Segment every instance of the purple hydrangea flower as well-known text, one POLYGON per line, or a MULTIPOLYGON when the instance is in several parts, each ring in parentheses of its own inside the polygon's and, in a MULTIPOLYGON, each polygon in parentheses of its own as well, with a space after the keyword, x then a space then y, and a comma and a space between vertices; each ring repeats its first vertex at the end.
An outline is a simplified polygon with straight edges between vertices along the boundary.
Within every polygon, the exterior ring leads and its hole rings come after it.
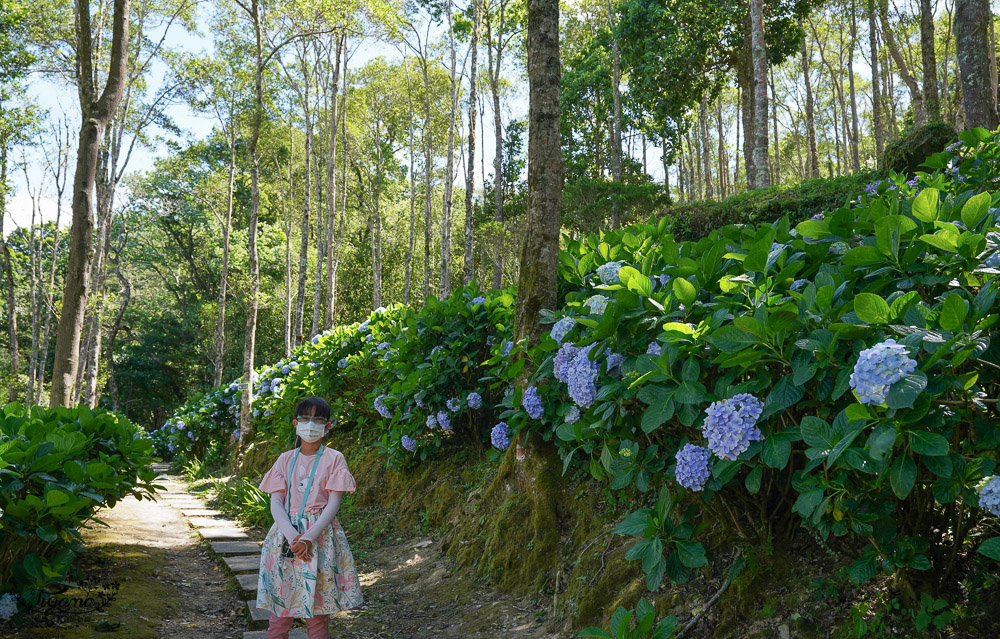
POLYGON ((384 400, 388 395, 382 394, 377 397, 374 401, 374 407, 379 414, 384 418, 388 418, 392 417, 392 413, 390 409, 384 404, 384 400))
POLYGON ((652 356, 659 357, 662 353, 662 347, 655 341, 651 341, 648 346, 646 353, 652 356))
POLYGON ((879 185, 881 184, 881 180, 877 180, 871 183, 870 183, 865 187, 864 191, 870 195, 876 195, 878 190, 879 185))
POLYGON ((675 474, 677 482, 683 487, 695 491, 701 491, 704 487, 711 474, 710 453, 709 449, 688 443, 676 453, 676 459, 677 464, 675 474))
POLYGON ((658 279, 661 287, 666 287, 671 279, 671 275, 663 273, 665 274, 659 274, 658 279))
POLYGON ((918 186, 919 182, 919 177, 914 177, 909 180, 906 181, 907 186, 912 187, 910 188, 915 188, 918 186))
POLYGON ((510 444, 508 425, 504 422, 500 422, 491 429, 491 441, 494 447, 500 450, 506 450, 510 444))
POLYGON ((18 610, 17 601, 17 595, 13 593, 5 593, 0 599, 0 619, 8 620, 16 614, 18 610))
POLYGON ((540 419, 544 413, 544 406, 535 386, 529 386, 524 392, 522 399, 522 405, 528 414, 533 419, 540 419))
POLYGON ((427 428, 431 429, 435 428, 438 424, 437 425, 437 420, 434 414, 430 414, 427 418, 425 423, 427 428))
POLYGON ((625 360, 624 356, 618 353, 614 352, 610 352, 607 356, 607 369, 609 373, 613 370, 619 369, 625 360))
POLYGON ((461 409, 461 404, 460 400, 456 398, 446 400, 446 406, 449 411, 453 412, 457 412, 461 409))
POLYGON ((348 366, 348 362, 346 358, 342 358, 338 361, 337 365, 339 369, 344 369, 348 366))
POLYGON ((565 337, 576 324, 576 321, 570 317, 564 317, 554 324, 550 332, 550 336, 555 340, 557 344, 561 344, 565 337))
POLYGON ((389 349, 391 345, 390 344, 389 342, 384 342, 379 343, 376 348, 379 351, 383 351, 389 349))
POLYGON ((574 405, 570 409, 567 413, 564 418, 565 423, 571 424, 575 424, 579 420, 580 416, 580 409, 574 405))
POLYGON ((405 435, 401 437, 400 442, 404 449, 411 452, 415 451, 416 445, 416 441, 408 436, 405 435))
POLYGON ((505 357, 509 355, 511 351, 513 346, 513 342, 509 340, 505 340, 503 344, 502 353, 505 357))
POLYGON ((437 423, 443 430, 448 431, 452 430, 448 414, 444 411, 438 411, 436 419, 437 423))
POLYGON ((821 221, 825 219, 823 213, 818 213, 811 216, 810 219, 811 220, 817 221, 821 221))
POLYGON ((289 374, 292 368, 288 365, 284 365, 281 369, 282 374, 285 375, 289 374))
POLYGON ((195 438, 193 431, 188 431, 187 434, 188 438, 192 440, 196 439, 195 438))
POLYGON ((470 303, 472 305, 482 304, 486 302, 486 298, 481 296, 476 296, 478 297, 473 298, 470 303))
POLYGON ((850 387, 854 389, 859 401, 864 404, 883 404, 886 400, 889 387, 916 369, 917 362, 909 356, 905 347, 891 338, 883 342, 861 352, 850 377, 850 387))
POLYGON ((433 359, 436 355, 441 349, 441 345, 437 345, 439 346, 435 346, 431 351, 430 356, 433 359))
POLYGON ((706 415, 703 426, 709 449, 722 459, 734 460, 749 448, 750 442, 762 440, 762 434, 754 425, 759 417, 763 408, 762 402, 749 395, 742 394, 727 400, 714 402, 706 410, 706 415))
POLYGON ((319 339, 320 339, 320 335, 313 336, 311 342, 314 344, 318 343, 319 339))
POLYGON ((995 516, 1000 517, 1000 477, 996 476, 986 477, 978 489, 979 505, 986 510, 995 516))
POLYGON ((234 438, 238 439, 240 435, 240 431, 241 430, 237 429, 233 431, 232 436, 234 438))
POLYGON ((467 403, 470 408, 478 410, 482 407, 482 398, 480 394, 476 392, 471 392, 467 397, 467 403))
POLYGON ((415 396, 414 400, 416 405, 419 407, 417 408, 425 409, 426 407, 423 401, 419 396, 415 396))
POLYGON ((619 276, 619 272, 622 267, 622 262, 612 261, 601 265, 595 270, 603 285, 610 285, 621 284, 619 276))

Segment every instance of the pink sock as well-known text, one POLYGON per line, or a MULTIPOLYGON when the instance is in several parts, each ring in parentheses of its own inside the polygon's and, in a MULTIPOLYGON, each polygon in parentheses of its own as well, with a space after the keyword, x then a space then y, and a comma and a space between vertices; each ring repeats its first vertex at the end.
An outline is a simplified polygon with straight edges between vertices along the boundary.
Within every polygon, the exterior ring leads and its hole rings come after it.
POLYGON ((308 639, 329 639, 328 615, 319 615, 314 617, 304 619, 307 629, 307 635, 308 639))

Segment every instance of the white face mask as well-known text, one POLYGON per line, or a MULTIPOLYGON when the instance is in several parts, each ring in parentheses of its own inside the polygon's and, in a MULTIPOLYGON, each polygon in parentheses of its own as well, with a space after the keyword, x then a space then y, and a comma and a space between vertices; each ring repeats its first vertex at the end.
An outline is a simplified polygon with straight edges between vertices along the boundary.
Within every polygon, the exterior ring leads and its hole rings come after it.
POLYGON ((324 433, 324 429, 325 423, 316 421, 304 421, 297 421, 296 430, 296 434, 304 441, 308 443, 313 443, 321 439, 324 433))

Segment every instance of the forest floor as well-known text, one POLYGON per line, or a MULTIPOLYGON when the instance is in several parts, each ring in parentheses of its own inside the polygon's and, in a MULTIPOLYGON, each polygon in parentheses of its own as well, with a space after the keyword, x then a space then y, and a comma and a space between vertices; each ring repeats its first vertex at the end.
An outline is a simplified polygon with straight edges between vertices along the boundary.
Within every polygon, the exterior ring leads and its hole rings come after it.
MULTIPOLYGON (((90 591, 70 590, 55 598, 93 600, 81 609, 32 612, 19 632, 4 635, 13 639, 79 639, 97 637, 223 639, 240 638, 248 627, 245 600, 235 580, 212 555, 180 510, 160 499, 140 501, 130 497, 97 515, 108 527, 97 525, 83 533, 87 552, 77 560, 84 579, 90 581, 90 591), (102 596, 111 599, 102 610, 96 610, 92 602, 102 596)), ((349 639, 447 639, 496 637, 504 633, 527 639, 563 639, 545 629, 546 609, 535 602, 515 599, 492 590, 480 581, 456 575, 440 550, 441 541, 426 533, 402 537, 377 520, 379 514, 358 508, 349 513, 354 521, 343 521, 356 559, 365 602, 361 608, 331 616, 330 637, 349 639)), ((182 483, 182 477, 164 475, 163 480, 182 483)), ((259 531, 250 530, 251 539, 263 538, 259 531)))

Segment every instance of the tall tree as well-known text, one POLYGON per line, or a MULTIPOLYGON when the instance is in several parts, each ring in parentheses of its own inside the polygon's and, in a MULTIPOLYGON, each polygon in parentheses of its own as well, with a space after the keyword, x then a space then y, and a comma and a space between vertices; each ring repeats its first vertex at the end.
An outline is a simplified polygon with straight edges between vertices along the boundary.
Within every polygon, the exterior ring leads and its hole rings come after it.
MULTIPOLYGON (((482 0, 472 0, 473 8, 473 30, 470 45, 470 66, 469 123, 468 144, 469 148, 465 186, 465 241, 464 280, 466 285, 474 279, 473 241, 474 221, 474 212, 473 201, 475 177, 477 100, 477 81, 479 40, 482 21, 482 0)), ((409 83, 407 85, 409 93, 409 83)))
POLYGON ((931 0, 920 0, 920 36, 923 84, 923 99, 925 112, 928 120, 933 122, 940 121, 941 116, 937 75, 937 66, 935 50, 934 15, 931 0))
POLYGON ((875 4, 876 0, 867 0, 867 13, 869 32, 870 60, 872 92, 872 115, 876 157, 877 164, 881 165, 884 149, 884 125, 881 92, 881 79, 879 71, 879 56, 875 4))
POLYGON ((989 26, 992 20, 992 16, 988 0, 956 0, 955 15, 956 47, 966 128, 983 127, 989 130, 996 130, 1000 124, 998 120, 996 88, 993 84, 990 63, 990 59, 993 54, 990 47, 989 26))
POLYGON ((73 396, 79 361, 79 346, 89 288, 93 241, 93 193, 101 141, 108 122, 115 112, 123 96, 129 42, 130 0, 114 0, 111 50, 105 86, 99 95, 95 80, 97 76, 93 56, 92 30, 89 0, 75 0, 75 37, 77 85, 82 118, 82 124, 79 136, 72 205, 72 220, 68 269, 62 299, 62 307, 54 354, 55 358, 50 396, 50 406, 67 405, 73 396))
POLYGON ((762 0, 750 0, 751 42, 754 82, 753 155, 754 171, 753 188, 765 188, 771 185, 771 174, 768 153, 768 89, 767 56, 763 18, 762 0))

